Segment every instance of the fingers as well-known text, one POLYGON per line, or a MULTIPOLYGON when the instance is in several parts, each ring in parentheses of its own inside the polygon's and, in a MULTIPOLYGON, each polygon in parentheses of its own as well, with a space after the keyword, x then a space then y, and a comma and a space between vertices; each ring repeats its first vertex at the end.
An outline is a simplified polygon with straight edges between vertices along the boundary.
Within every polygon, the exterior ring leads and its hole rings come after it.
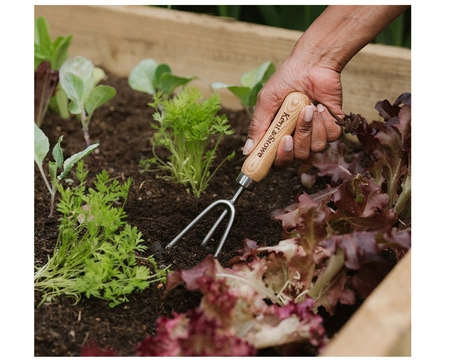
POLYGON ((314 111, 314 115, 312 123, 311 138, 311 143, 310 150, 313 152, 319 152, 326 148, 327 141, 327 137, 326 128, 323 120, 322 115, 315 106, 314 111))
POLYGON ((294 149, 293 138, 289 135, 285 135, 280 142, 277 151, 276 157, 273 166, 274 169, 281 169, 287 167, 292 161, 294 157, 294 149))
POLYGON ((326 109, 322 104, 318 104, 317 106, 317 110, 323 122, 324 128, 325 126, 326 136, 326 141, 328 142, 332 142, 338 139, 340 136, 342 132, 342 128, 340 125, 336 124, 336 120, 335 119, 326 109))
POLYGON ((311 134, 313 125, 314 111, 314 105, 309 105, 303 110, 298 119, 293 139, 294 151, 294 157, 297 159, 305 159, 309 157, 310 150, 311 146, 311 134))

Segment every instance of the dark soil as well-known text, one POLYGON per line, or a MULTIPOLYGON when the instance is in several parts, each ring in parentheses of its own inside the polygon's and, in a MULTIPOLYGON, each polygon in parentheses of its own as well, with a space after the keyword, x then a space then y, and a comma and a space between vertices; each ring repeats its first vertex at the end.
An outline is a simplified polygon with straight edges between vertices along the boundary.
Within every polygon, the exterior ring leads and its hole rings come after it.
MULTIPOLYGON (((164 248, 193 218, 212 202, 221 198, 230 199, 239 187, 235 181, 243 162, 242 147, 245 141, 249 119, 245 112, 223 110, 236 133, 225 138, 219 148, 218 161, 235 150, 236 156, 221 167, 200 198, 196 198, 183 187, 157 177, 158 173, 141 173, 139 165, 140 160, 153 157, 149 140, 152 135, 152 108, 147 105, 151 98, 147 95, 132 90, 125 79, 110 74, 105 83, 114 87, 118 93, 109 103, 97 110, 90 125, 90 135, 92 142, 100 142, 96 155, 98 166, 91 157, 84 159, 91 180, 103 169, 107 170, 112 178, 122 181, 131 177, 133 181, 125 209, 128 215, 128 222, 139 229, 148 247, 147 255, 151 254, 154 246, 160 245, 164 248)), ((90 341, 95 341, 103 348, 112 348, 122 356, 133 356, 138 343, 147 336, 156 334, 156 319, 161 316, 171 316, 172 312, 184 312, 199 305, 201 293, 188 291, 182 285, 168 293, 167 297, 163 298, 163 289, 153 282, 145 291, 129 295, 129 302, 111 309, 105 301, 94 298, 83 298, 75 306, 72 299, 61 296, 54 301, 38 306, 42 293, 35 291, 35 356, 79 356, 82 347, 90 341)), ((218 258, 224 266, 240 247, 242 240, 248 237, 262 245, 272 245, 281 240, 281 225, 270 218, 271 211, 295 203, 295 195, 304 191, 297 173, 299 164, 294 162, 290 167, 281 171, 272 170, 253 192, 244 191, 236 205, 236 216, 234 225, 218 258)), ((49 219, 50 196, 36 167, 35 177, 35 266, 42 266, 52 254, 58 234, 58 213, 49 219)), ((209 221, 199 223, 191 233, 170 250, 163 253, 162 262, 173 270, 191 268, 203 260, 208 253, 214 253, 218 241, 202 249, 200 242, 218 216, 214 213, 207 217, 209 221)), ((74 119, 65 120, 49 113, 42 127, 50 141, 51 149, 60 136, 64 134, 63 145, 65 158, 86 148, 80 123, 74 119)), ((324 320, 329 336, 338 331, 357 307, 338 306, 336 314, 324 320)))

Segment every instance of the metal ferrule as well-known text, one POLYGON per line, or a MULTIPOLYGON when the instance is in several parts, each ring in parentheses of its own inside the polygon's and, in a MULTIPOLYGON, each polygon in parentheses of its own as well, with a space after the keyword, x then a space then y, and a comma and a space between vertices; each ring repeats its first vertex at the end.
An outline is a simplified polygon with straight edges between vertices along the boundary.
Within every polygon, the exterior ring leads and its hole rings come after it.
POLYGON ((250 191, 252 191, 255 187, 257 183, 258 182, 254 180, 249 177, 242 172, 241 171, 236 180, 236 182, 246 189, 250 191))

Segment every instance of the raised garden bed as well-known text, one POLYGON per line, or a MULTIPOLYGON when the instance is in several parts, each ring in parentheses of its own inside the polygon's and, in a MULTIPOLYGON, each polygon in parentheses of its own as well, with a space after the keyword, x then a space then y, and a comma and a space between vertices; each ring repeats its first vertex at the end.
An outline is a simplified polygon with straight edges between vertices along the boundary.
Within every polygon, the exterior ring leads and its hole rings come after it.
MULTIPOLYGON (((141 174, 137 165, 141 159, 150 156, 151 110, 147 105, 149 96, 131 91, 124 78, 141 59, 151 57, 171 65, 175 73, 187 76, 195 74, 211 81, 234 83, 239 82, 239 75, 269 59, 280 64, 300 34, 297 32, 226 21, 205 16, 154 8, 81 6, 36 6, 35 16, 46 16, 54 34, 74 34, 71 55, 84 55, 108 72, 108 82, 118 89, 118 95, 103 110, 98 110, 91 126, 91 138, 101 143, 98 159, 101 167, 118 179, 133 178, 133 183, 126 208, 129 222, 138 227, 149 244, 157 242, 165 244, 197 214, 216 198, 230 198, 238 188, 235 180, 243 160, 241 154, 249 119, 233 97, 224 92, 222 96, 225 111, 235 132, 220 149, 219 158, 236 149, 238 156, 221 168, 203 196, 197 200, 183 188, 148 174, 141 174), (132 93, 131 99, 126 97, 127 87, 132 93), (210 36, 204 40, 205 28, 210 36), (266 42, 261 44, 262 36, 266 42)), ((136 344, 149 334, 155 335, 157 316, 170 316, 172 311, 182 312, 199 304, 201 294, 181 288, 175 289, 163 300, 161 288, 154 284, 141 293, 132 295, 128 303, 111 309, 102 300, 83 299, 74 307, 71 300, 63 297, 35 309, 35 356, 62 356, 79 355, 82 346, 94 338, 101 347, 113 347, 122 355, 133 355, 136 344)), ((394 269, 345 326, 341 328, 358 306, 340 306, 336 316, 325 320, 329 334, 340 333, 329 345, 324 355, 409 355, 410 348, 410 256, 406 256, 394 269), (392 341, 380 346, 376 341, 380 332, 392 331, 392 341), (356 336, 364 336, 364 349, 359 348, 356 336), (367 324, 363 333, 358 322, 367 324)), ((382 98, 394 99, 410 88, 409 51, 378 46, 365 48, 350 64, 343 76, 345 105, 349 111, 362 113, 369 119, 378 117, 373 105, 382 98), (374 67, 373 57, 377 57, 379 67, 374 67)), ((232 257, 244 238, 251 237, 266 245, 273 245, 280 239, 281 225, 269 219, 271 211, 292 203, 297 193, 303 191, 297 173, 298 163, 294 163, 288 170, 270 172, 267 178, 251 193, 247 193, 238 201, 236 222, 219 260, 224 264, 232 257)), ((48 219, 48 194, 40 176, 35 174, 35 255, 37 264, 42 264, 53 250, 57 234, 57 218, 48 219)), ((84 141, 79 124, 50 115, 42 127, 53 145, 62 133, 66 139, 64 149, 67 154, 81 150, 84 141)), ((176 251, 164 255, 163 262, 172 263, 180 269, 187 269, 199 263, 212 250, 199 248, 198 243, 181 242, 176 251)), ((95 174, 97 168, 87 160, 87 167, 95 174)), ((36 306, 41 294, 35 293, 36 306)), ((202 91, 209 91, 205 84, 202 91)))

